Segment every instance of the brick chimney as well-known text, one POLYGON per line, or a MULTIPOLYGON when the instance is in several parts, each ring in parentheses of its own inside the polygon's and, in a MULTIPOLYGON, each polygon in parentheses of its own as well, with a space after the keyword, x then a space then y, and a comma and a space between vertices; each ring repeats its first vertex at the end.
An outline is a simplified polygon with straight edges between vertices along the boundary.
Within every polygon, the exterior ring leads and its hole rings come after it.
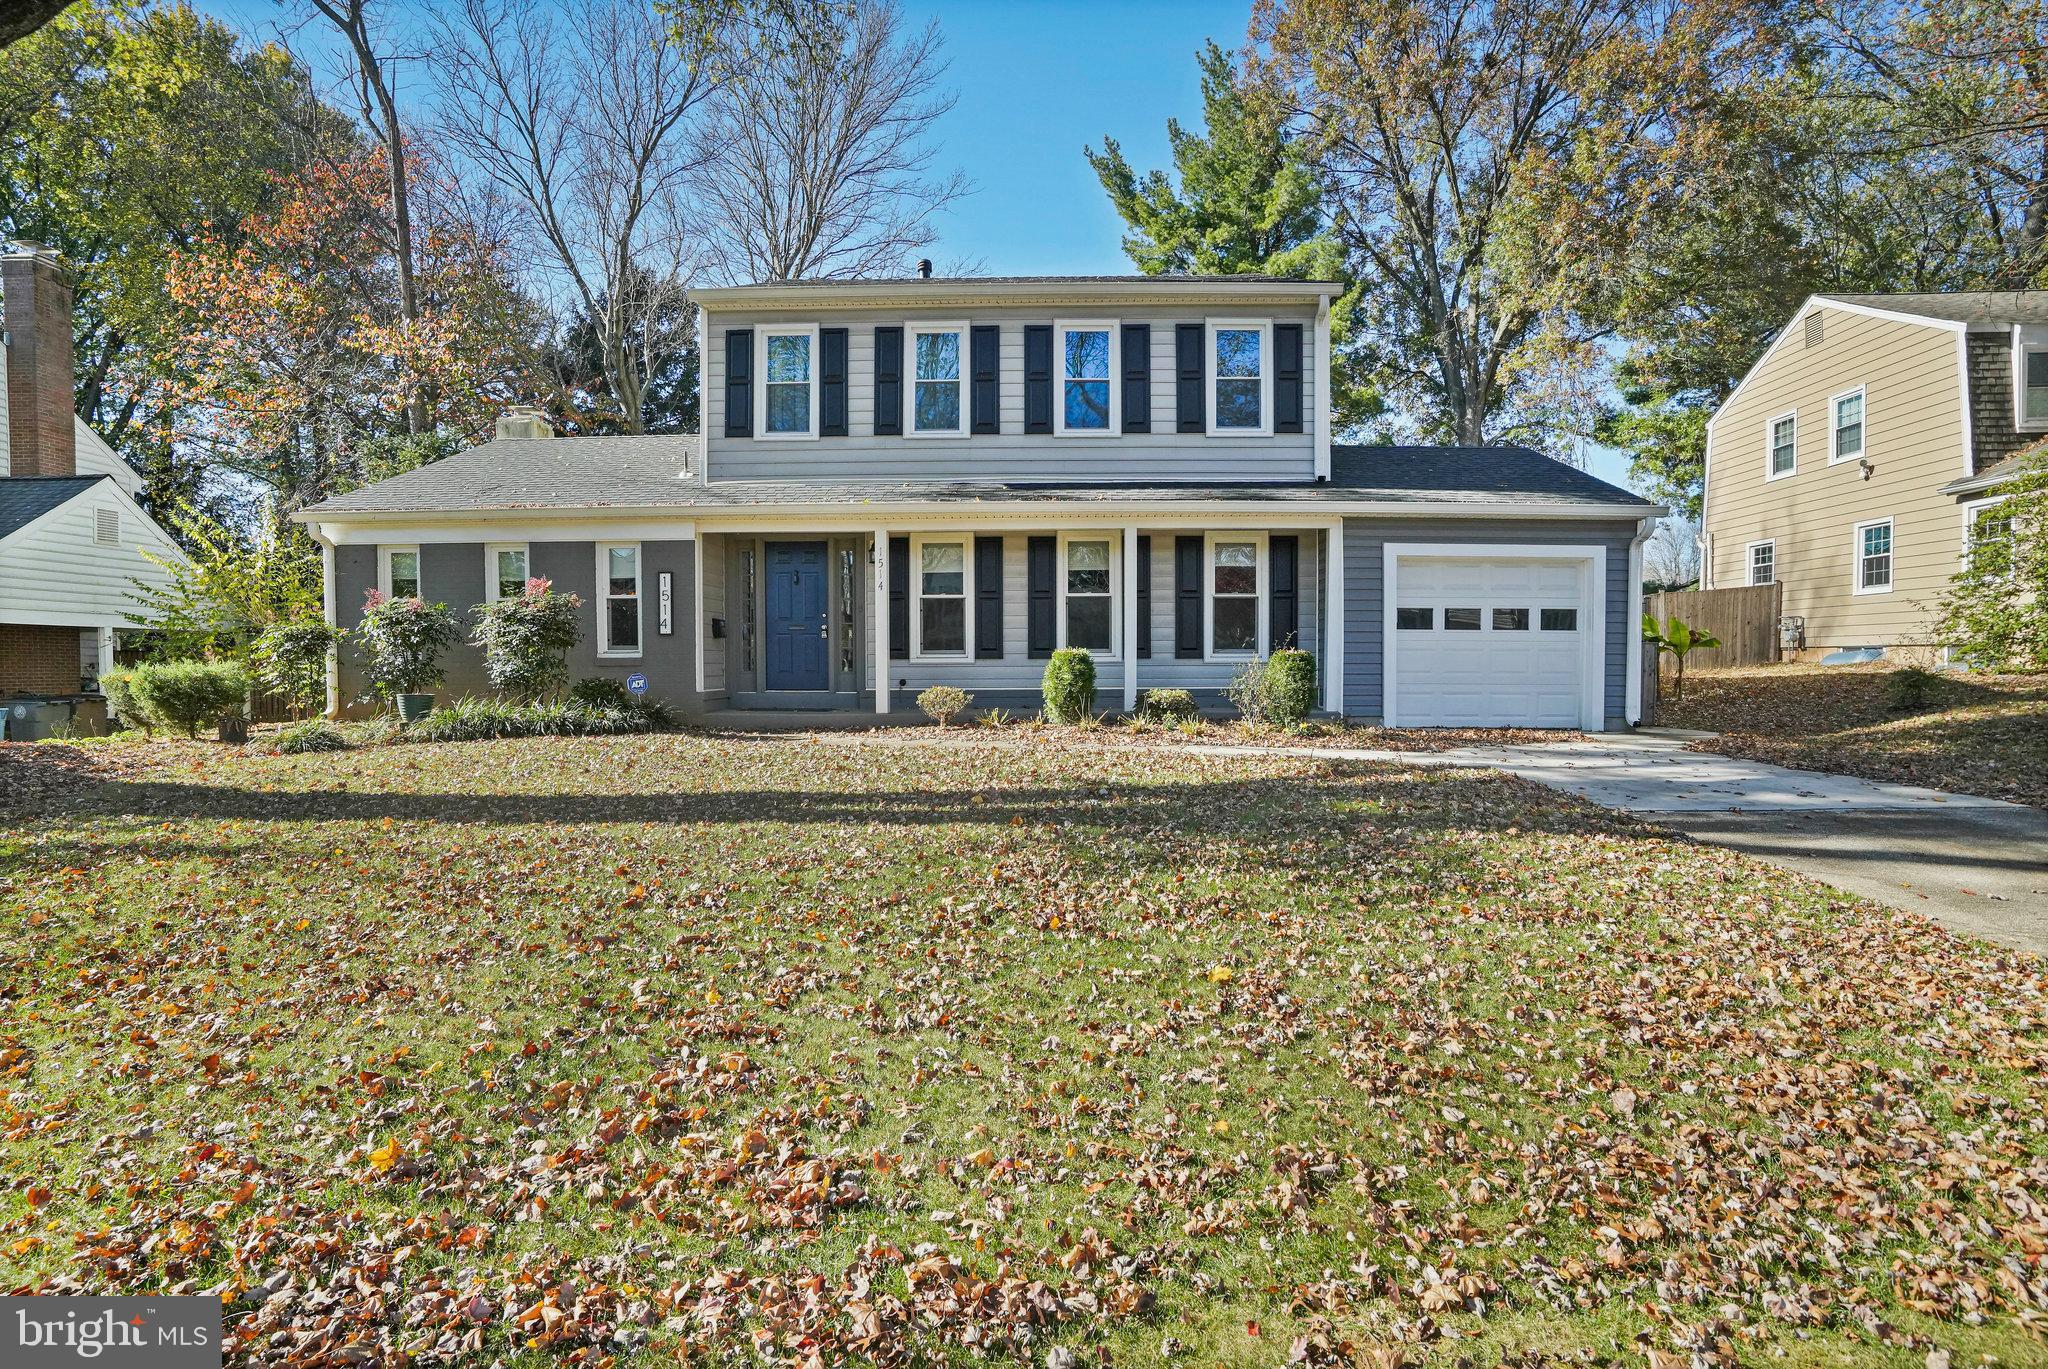
POLYGON ((67 476, 76 474, 73 380, 72 292, 68 271, 56 251, 26 243, 10 243, 0 255, 0 301, 4 301, 6 412, 5 430, 9 447, 8 473, 14 476, 67 476))

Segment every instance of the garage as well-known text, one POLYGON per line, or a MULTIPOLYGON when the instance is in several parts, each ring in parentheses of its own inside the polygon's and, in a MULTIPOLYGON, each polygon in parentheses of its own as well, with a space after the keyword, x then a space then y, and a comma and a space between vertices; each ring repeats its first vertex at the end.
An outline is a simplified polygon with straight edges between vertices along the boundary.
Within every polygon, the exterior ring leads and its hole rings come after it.
POLYGON ((1487 549, 1387 544, 1386 555, 1385 703, 1387 725, 1409 727, 1466 727, 1601 728, 1602 724, 1601 670, 1604 615, 1596 587, 1604 583, 1604 547, 1526 547, 1487 549))

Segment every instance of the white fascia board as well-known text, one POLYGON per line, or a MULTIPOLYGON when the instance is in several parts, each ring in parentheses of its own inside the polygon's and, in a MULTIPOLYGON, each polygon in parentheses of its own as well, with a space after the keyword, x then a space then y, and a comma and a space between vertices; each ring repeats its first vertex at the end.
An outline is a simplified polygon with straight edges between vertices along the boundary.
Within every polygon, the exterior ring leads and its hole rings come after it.
POLYGON ((347 515, 322 518, 294 515, 294 521, 306 522, 316 535, 337 546, 403 543, 407 545, 553 541, 685 541, 696 539, 695 520, 648 510, 637 517, 595 520, 576 510, 565 511, 571 516, 554 519, 534 519, 530 510, 517 517, 493 516, 454 518, 417 514, 347 515))
POLYGON ((691 290, 688 297, 702 309, 781 309, 798 316, 817 307, 846 306, 927 309, 977 304, 1024 305, 1040 303, 1141 304, 1163 300, 1255 300, 1312 305, 1341 293, 1341 283, 1317 281, 1246 281, 1223 276, 1193 280, 1099 281, 990 281, 967 278, 905 283, 848 282, 825 285, 752 285, 691 290))
POLYGON ((39 609, 32 611, 14 611, 0 610, 0 624, 55 627, 134 629, 137 625, 126 613, 110 614, 82 614, 57 608, 39 609))
MULTIPOLYGON (((1803 322, 1807 314, 1818 306, 1885 320, 1942 329, 1956 333, 1959 348, 1968 327, 1962 322, 1935 318, 1848 302, 1824 295, 1812 295, 1806 299, 1736 386, 1715 410, 1708 423, 1709 432, 1725 410, 1732 404, 1764 365, 1803 322)), ((1967 390, 1964 397, 1967 410, 1967 390)))

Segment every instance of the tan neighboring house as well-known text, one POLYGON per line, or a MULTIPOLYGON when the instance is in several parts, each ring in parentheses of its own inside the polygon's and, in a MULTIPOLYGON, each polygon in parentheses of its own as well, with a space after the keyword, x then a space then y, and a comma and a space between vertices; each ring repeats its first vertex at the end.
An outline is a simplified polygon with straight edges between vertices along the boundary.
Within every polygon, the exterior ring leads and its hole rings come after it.
POLYGON ((1807 300, 1708 424, 1703 507, 1703 585, 1716 588, 1777 582, 1783 585, 1782 613, 1796 632, 1787 654, 1812 656, 1843 649, 1876 648, 1892 656, 1929 656, 1935 608, 1975 538, 2006 530, 1987 491, 2016 468, 2024 451, 2048 438, 2048 291, 1813 296, 1807 300))

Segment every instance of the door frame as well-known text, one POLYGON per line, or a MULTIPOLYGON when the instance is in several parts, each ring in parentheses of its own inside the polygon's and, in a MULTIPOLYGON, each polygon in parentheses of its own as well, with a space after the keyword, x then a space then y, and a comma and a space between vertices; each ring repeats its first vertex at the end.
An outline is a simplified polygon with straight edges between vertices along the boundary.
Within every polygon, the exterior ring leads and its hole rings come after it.
POLYGON ((1578 562, 1580 591, 1586 619, 1582 659, 1580 728, 1587 732, 1605 731, 1606 639, 1606 576, 1607 548, 1600 544, 1535 544, 1464 542, 1406 543, 1385 542, 1381 602, 1383 647, 1382 656, 1382 719, 1387 727, 1401 727, 1396 676, 1398 641, 1395 627, 1400 563, 1404 558, 1423 559, 1457 558, 1491 560, 1558 560, 1578 562))
POLYGON ((830 694, 833 685, 834 667, 832 648, 833 570, 831 537, 783 538, 763 539, 761 543, 761 591, 759 609, 762 619, 759 688, 762 693, 815 695, 830 694), (816 686, 775 687, 769 683, 770 663, 768 652, 770 613, 770 596, 768 585, 770 555, 775 547, 814 547, 820 550, 822 569, 821 609, 825 631, 824 640, 823 683, 816 686))

